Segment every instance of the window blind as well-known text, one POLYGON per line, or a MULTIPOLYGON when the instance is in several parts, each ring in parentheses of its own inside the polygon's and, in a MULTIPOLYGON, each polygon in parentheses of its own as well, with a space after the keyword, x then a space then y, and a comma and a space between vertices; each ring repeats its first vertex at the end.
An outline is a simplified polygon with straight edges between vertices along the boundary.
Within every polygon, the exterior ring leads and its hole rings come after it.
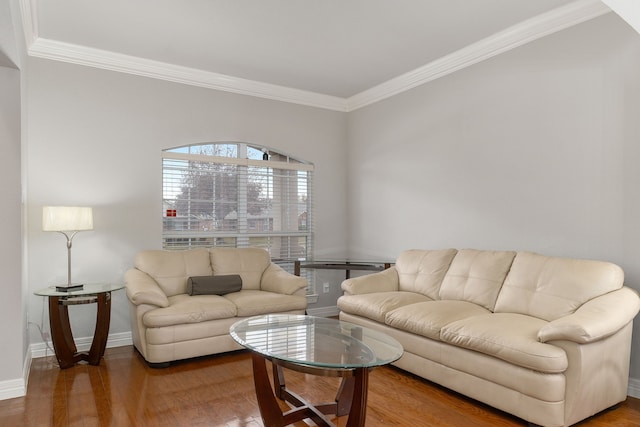
MULTIPOLYGON (((182 249, 200 247, 260 247, 268 250, 273 261, 293 273, 293 261, 297 259, 312 259, 313 215, 313 165, 293 159, 288 156, 259 147, 238 143, 192 145, 163 151, 162 156, 163 178, 163 227, 162 240, 164 249, 182 249)), ((307 293, 315 293, 313 284, 307 293)))

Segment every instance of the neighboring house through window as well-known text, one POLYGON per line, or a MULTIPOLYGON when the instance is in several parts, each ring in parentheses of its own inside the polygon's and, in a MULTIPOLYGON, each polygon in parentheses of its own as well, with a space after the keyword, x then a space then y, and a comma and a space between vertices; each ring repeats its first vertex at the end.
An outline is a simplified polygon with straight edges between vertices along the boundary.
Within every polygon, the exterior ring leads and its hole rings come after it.
MULTIPOLYGON (((263 147, 237 142, 217 142, 191 145, 168 149, 162 152, 163 170, 163 227, 162 240, 164 249, 183 249, 199 247, 260 247, 268 250, 273 261, 293 272, 292 260, 312 258, 312 205, 313 165, 263 147)), ((307 293, 314 293, 311 285, 307 293)))

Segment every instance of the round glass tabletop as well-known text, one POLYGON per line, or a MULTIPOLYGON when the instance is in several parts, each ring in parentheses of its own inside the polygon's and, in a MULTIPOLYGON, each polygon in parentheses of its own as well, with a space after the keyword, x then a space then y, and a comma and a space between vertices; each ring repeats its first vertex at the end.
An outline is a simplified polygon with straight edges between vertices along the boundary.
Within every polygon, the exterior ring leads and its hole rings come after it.
POLYGON ((79 289, 68 291, 58 291, 54 285, 34 292, 35 295, 51 297, 53 296, 64 297, 74 297, 92 295, 100 293, 116 291, 124 288, 124 284, 83 284, 83 287, 79 289))
POLYGON ((243 319, 231 326, 230 333, 234 340, 245 347, 266 357, 314 367, 350 369, 385 365, 399 359, 403 353, 403 348, 399 342, 386 334, 354 324, 333 319, 302 315, 270 314, 243 319))

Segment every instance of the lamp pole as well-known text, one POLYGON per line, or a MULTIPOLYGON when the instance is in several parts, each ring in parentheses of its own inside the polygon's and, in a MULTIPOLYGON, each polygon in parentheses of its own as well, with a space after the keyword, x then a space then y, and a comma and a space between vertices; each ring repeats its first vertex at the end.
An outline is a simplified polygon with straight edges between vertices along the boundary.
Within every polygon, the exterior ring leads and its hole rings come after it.
POLYGON ((61 234, 65 236, 68 256, 68 261, 67 265, 68 275, 67 287, 71 287, 72 286, 71 275, 71 253, 73 237, 77 234, 78 231, 73 231, 70 235, 63 231, 57 231, 61 234))

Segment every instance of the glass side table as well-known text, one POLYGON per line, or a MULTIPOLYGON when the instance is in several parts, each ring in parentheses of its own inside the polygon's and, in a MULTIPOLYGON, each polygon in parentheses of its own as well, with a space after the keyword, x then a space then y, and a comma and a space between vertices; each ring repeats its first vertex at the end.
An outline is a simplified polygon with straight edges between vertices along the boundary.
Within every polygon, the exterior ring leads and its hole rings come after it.
POLYGON ((337 270, 345 270, 345 279, 350 279, 350 271, 371 271, 376 272, 385 270, 391 267, 395 263, 391 261, 375 261, 353 260, 305 260, 307 261, 294 260, 294 274, 300 276, 301 269, 314 269, 337 270))
POLYGON ((99 365, 101 359, 104 354, 109 330, 111 305, 111 292, 124 288, 123 284, 84 284, 83 288, 72 291, 57 291, 55 286, 48 287, 34 292, 35 295, 48 297, 50 330, 54 349, 60 369, 70 368, 80 361, 86 361, 92 365, 99 365), (74 340, 69 320, 68 307, 71 305, 84 304, 97 303, 96 324, 92 343, 89 352, 78 352, 74 340))

